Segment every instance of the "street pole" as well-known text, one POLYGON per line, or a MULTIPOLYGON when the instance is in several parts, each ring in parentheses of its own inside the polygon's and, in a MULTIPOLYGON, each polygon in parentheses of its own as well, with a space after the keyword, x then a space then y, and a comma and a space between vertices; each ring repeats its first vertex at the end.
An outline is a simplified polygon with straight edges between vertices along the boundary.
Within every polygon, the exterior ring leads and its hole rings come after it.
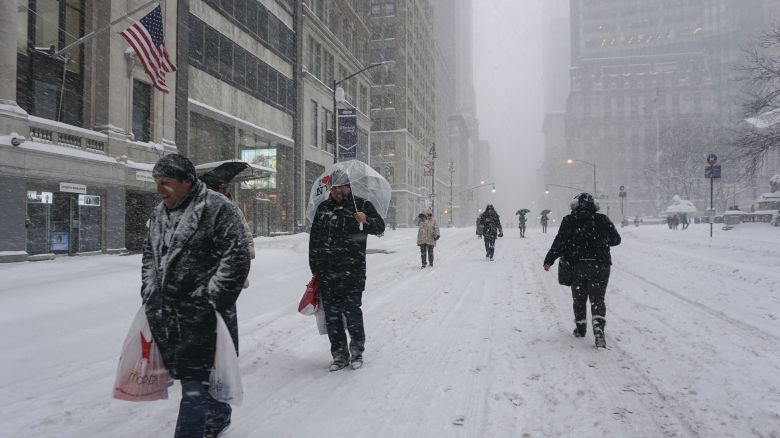
POLYGON ((450 197, 449 208, 448 227, 453 227, 453 213, 454 215, 453 206, 453 182, 454 162, 450 161, 449 165, 450 177, 450 197))
POLYGON ((714 205, 713 201, 714 197, 714 178, 710 178, 711 187, 710 194, 710 236, 712 239, 713 235, 713 231, 714 213, 714 205))
POLYGON ((431 174, 432 178, 431 195, 431 211, 434 216, 434 218, 438 216, 435 209, 435 159, 437 158, 436 151, 436 146, 433 142, 431 149, 431 174))
POLYGON ((334 148, 334 165, 338 162, 339 149, 338 138, 338 132, 337 121, 338 123, 337 114, 337 101, 336 92, 338 83, 335 78, 333 81, 332 99, 333 107, 333 112, 334 148))

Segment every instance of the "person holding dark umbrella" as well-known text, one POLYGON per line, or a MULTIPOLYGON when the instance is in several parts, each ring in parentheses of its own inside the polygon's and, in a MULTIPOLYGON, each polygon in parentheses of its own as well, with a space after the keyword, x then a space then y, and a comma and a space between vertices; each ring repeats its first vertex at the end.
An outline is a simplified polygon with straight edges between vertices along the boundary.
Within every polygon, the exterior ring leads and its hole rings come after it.
MULTIPOLYGON (((245 170, 250 164, 240 161, 231 161, 223 163, 212 170, 200 176, 199 179, 210 189, 223 195, 232 201, 233 199, 230 189, 232 180, 241 172, 245 170)), ((253 261, 256 255, 253 237, 250 227, 242 211, 239 209, 243 223, 250 257, 253 261)), ((245 289, 249 287, 249 281, 247 276, 243 288, 245 289)))

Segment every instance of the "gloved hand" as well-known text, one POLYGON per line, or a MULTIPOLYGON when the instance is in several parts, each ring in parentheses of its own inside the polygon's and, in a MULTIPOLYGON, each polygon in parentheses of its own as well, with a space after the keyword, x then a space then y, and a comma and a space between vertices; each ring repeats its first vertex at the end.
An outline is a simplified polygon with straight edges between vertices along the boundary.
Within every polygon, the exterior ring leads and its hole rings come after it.
POLYGON ((501 232, 499 232, 498 237, 501 237, 499 238, 503 237, 503 233, 501 232))
POLYGON ((439 240, 440 236, 441 235, 437 235, 432 238, 436 241, 439 240))

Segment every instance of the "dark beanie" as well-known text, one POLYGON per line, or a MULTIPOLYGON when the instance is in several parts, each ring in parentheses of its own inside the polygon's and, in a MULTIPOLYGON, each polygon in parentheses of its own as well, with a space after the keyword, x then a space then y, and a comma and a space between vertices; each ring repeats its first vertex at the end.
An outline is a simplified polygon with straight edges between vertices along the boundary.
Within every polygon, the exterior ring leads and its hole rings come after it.
POLYGON ((192 162, 184 156, 179 154, 171 154, 161 157, 155 165, 152 172, 154 177, 159 176, 173 178, 179 180, 189 180, 195 182, 196 180, 196 171, 192 162))

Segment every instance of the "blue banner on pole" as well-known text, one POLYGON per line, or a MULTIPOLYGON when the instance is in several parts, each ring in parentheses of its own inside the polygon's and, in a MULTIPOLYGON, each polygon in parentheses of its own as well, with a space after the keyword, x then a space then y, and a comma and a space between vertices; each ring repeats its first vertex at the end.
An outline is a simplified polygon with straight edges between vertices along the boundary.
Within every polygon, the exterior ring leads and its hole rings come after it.
POLYGON ((356 158, 357 152, 357 111, 351 108, 338 109, 338 136, 339 158, 343 158, 352 159, 356 158))

